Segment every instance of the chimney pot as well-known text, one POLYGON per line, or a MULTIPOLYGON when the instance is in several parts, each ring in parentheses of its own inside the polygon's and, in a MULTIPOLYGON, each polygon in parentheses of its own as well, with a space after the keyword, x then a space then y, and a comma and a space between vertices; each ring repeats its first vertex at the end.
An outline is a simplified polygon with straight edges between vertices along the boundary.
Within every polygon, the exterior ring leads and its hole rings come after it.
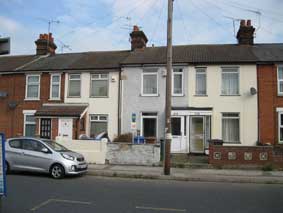
POLYGON ((133 26, 133 31, 140 31, 139 27, 136 25, 133 26))
POLYGON ((148 41, 147 37, 146 36, 143 31, 141 31, 137 25, 135 25, 133 26, 133 30, 130 34, 131 42, 131 49, 132 51, 136 49, 143 49, 145 48, 148 41))
POLYGON ((45 32, 44 34, 40 34, 38 39, 35 41, 36 47, 36 54, 39 55, 45 55, 49 53, 51 54, 55 54, 55 51, 57 47, 55 43, 54 42, 54 38, 52 37, 52 33, 46 34, 45 32))
POLYGON ((246 26, 246 21, 245 20, 241 20, 240 22, 240 26, 246 26))
POLYGON ((253 45, 254 43, 254 33, 255 29, 251 24, 251 20, 247 20, 247 23, 245 20, 241 20, 239 29, 237 33, 237 36, 238 44, 243 45, 253 45))
POLYGON ((251 20, 247 20, 247 26, 251 26, 251 20))

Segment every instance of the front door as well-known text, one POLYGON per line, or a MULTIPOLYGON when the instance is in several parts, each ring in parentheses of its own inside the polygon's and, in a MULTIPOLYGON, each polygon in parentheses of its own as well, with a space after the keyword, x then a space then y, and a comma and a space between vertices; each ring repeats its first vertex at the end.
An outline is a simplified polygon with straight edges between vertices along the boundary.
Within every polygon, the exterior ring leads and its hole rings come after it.
POLYGON ((60 119, 59 120, 59 136, 64 137, 62 138, 72 139, 73 123, 73 119, 71 118, 62 118, 60 119))
POLYGON ((204 134, 204 117, 202 116, 192 116, 190 120, 190 152, 193 153, 204 153, 204 143, 205 139, 204 134))
POLYGON ((40 131, 40 137, 42 138, 51 139, 51 119, 49 118, 41 118, 40 131))
POLYGON ((187 152, 186 139, 186 121, 184 116, 175 116, 171 118, 172 132, 172 140, 171 149, 171 153, 185 153, 187 152))

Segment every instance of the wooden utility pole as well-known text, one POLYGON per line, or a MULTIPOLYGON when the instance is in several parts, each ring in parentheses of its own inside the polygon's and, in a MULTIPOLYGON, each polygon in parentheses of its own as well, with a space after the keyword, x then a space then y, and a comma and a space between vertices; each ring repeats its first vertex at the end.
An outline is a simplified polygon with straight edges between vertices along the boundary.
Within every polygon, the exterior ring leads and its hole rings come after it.
POLYGON ((168 10, 167 31, 167 65, 166 86, 166 105, 165 114, 166 112, 165 119, 165 153, 164 170, 164 174, 166 175, 170 175, 171 164, 170 159, 171 142, 172 138, 171 127, 171 106, 172 86, 172 26, 173 6, 173 1, 175 0, 168 0, 168 10))

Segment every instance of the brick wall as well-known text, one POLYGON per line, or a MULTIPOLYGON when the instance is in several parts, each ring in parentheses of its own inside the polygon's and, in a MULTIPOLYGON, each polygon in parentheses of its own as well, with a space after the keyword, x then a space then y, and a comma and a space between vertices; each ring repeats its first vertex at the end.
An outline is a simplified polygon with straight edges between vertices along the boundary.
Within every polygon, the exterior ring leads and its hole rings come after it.
POLYGON ((274 145, 278 144, 278 115, 276 111, 276 107, 283 107, 283 97, 277 95, 277 65, 257 65, 258 85, 258 96, 259 100, 258 104, 259 110, 259 139, 261 143, 269 143, 274 145))
POLYGON ((63 102, 64 98, 64 88, 65 82, 64 74, 62 74, 61 81, 61 101, 49 101, 50 89, 50 73, 42 73, 40 83, 40 101, 25 101, 26 75, 24 74, 16 74, 0 75, 0 91, 4 91, 8 92, 8 97, 0 98, 0 132, 4 132, 8 138, 23 134, 24 119, 23 110, 36 110, 40 108, 43 103, 59 102, 63 102), (14 109, 10 109, 8 106, 8 102, 14 101, 17 103, 17 107, 14 109))
POLYGON ((273 164, 279 167, 283 168, 283 151, 276 151, 273 146, 230 146, 214 145, 210 144, 209 149, 209 163, 213 165, 225 166, 230 165, 244 166, 247 165, 263 166, 264 165, 273 164))

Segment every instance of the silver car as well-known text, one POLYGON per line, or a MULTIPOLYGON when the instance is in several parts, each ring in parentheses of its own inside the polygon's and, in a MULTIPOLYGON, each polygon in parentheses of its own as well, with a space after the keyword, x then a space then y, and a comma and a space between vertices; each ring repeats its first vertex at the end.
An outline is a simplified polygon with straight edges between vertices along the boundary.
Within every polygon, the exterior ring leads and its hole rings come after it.
POLYGON ((83 155, 69 150, 63 146, 51 140, 45 139, 30 138, 26 137, 19 138, 13 138, 7 139, 6 144, 6 166, 7 172, 15 170, 20 171, 29 171, 49 173, 52 177, 57 179, 62 178, 66 175, 71 175, 82 174, 86 172, 88 166, 83 156, 83 155))

